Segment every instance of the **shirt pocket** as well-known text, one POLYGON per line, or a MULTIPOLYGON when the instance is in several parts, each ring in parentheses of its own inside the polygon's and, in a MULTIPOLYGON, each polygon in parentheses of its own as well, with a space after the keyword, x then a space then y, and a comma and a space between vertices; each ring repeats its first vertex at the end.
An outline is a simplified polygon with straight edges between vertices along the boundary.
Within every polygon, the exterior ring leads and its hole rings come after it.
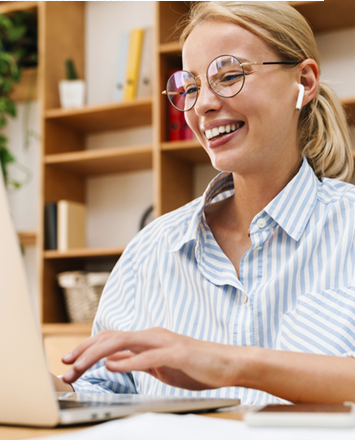
POLYGON ((276 349, 282 350, 313 353, 332 355, 345 355, 346 353, 355 351, 355 287, 345 287, 336 289, 327 290, 320 292, 313 292, 300 296, 297 301, 295 308, 283 316, 279 332, 276 343, 276 349))

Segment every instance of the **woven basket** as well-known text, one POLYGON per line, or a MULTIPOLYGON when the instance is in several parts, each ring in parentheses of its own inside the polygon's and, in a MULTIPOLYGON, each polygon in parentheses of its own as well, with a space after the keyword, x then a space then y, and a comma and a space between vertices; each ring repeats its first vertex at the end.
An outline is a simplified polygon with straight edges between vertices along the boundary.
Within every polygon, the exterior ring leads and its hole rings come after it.
POLYGON ((109 272, 92 272, 72 271, 70 272, 64 272, 57 275, 58 284, 63 288, 66 307, 70 322, 79 323, 83 323, 92 322, 95 316, 104 286, 109 276, 109 272))

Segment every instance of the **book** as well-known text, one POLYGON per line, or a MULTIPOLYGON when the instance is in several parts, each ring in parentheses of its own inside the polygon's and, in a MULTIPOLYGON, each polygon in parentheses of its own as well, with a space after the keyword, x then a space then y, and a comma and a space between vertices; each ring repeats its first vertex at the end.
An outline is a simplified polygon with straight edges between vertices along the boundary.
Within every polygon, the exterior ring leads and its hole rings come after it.
POLYGON ((86 208, 85 204, 64 200, 57 201, 57 247, 59 251, 65 251, 69 249, 83 248, 86 247, 86 208))
POLYGON ((135 28, 130 31, 129 43, 129 47, 127 61, 126 75, 126 79, 124 87, 124 101, 128 101, 136 98, 137 94, 138 77, 140 65, 142 47, 144 31, 142 28, 135 28))
POLYGON ((181 136, 182 136, 181 139, 184 140, 191 140, 194 138, 194 134, 190 127, 188 126, 185 118, 185 114, 184 112, 180 112, 182 115, 182 120, 181 125, 182 123, 181 136))
POLYGON ((120 36, 118 52, 118 57, 117 61, 115 83, 113 97, 114 101, 123 101, 123 96, 124 86, 126 75, 126 69, 128 52, 129 38, 129 32, 122 32, 120 36))
POLYGON ((50 202, 45 204, 44 220, 45 234, 45 250, 57 250, 57 202, 50 202))
MULTIPOLYGON (((182 121, 186 119, 184 119, 184 114, 178 110, 170 103, 168 105, 168 137, 169 141, 177 141, 182 139, 182 121)), ((172 75, 178 70, 174 69, 168 73, 168 79, 172 75)))
POLYGON ((144 31, 142 48, 141 55, 140 67, 138 76, 137 97, 139 98, 150 97, 152 94, 152 63, 153 55, 152 51, 153 47, 152 45, 153 43, 152 39, 153 35, 152 28, 145 28, 144 31))

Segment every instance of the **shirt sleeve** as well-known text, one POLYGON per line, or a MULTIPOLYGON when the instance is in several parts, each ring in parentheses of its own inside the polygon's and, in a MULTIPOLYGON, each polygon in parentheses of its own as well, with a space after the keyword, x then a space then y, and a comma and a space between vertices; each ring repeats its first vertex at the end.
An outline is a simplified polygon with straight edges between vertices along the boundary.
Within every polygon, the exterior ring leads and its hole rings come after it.
MULTIPOLYGON (((97 313, 94 322, 92 336, 105 329, 126 331, 130 329, 130 325, 133 319, 135 307, 135 298, 136 282, 135 269, 129 248, 125 251, 114 268, 106 284, 101 297, 97 313)), ((76 392, 105 393, 137 393, 132 374, 113 373, 107 370, 105 366, 105 360, 101 360, 87 371, 83 376, 74 383, 72 385, 76 392)))

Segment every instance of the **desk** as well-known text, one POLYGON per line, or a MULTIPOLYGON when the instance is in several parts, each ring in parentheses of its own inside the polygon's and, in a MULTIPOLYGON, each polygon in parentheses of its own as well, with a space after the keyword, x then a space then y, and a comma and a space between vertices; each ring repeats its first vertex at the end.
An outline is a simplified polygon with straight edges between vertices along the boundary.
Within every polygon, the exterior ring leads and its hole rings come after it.
MULTIPOLYGON (((0 440, 20 440, 46 436, 63 434, 86 428, 93 425, 85 425, 81 427, 72 427, 67 428, 61 427, 50 429, 31 428, 17 427, 13 427, 1 425, 0 428, 0 440)), ((238 420, 243 420, 243 416, 247 409, 247 406, 241 405, 236 411, 234 407, 232 411, 226 409, 220 412, 213 412, 202 415, 205 417, 211 417, 224 418, 238 420)))

